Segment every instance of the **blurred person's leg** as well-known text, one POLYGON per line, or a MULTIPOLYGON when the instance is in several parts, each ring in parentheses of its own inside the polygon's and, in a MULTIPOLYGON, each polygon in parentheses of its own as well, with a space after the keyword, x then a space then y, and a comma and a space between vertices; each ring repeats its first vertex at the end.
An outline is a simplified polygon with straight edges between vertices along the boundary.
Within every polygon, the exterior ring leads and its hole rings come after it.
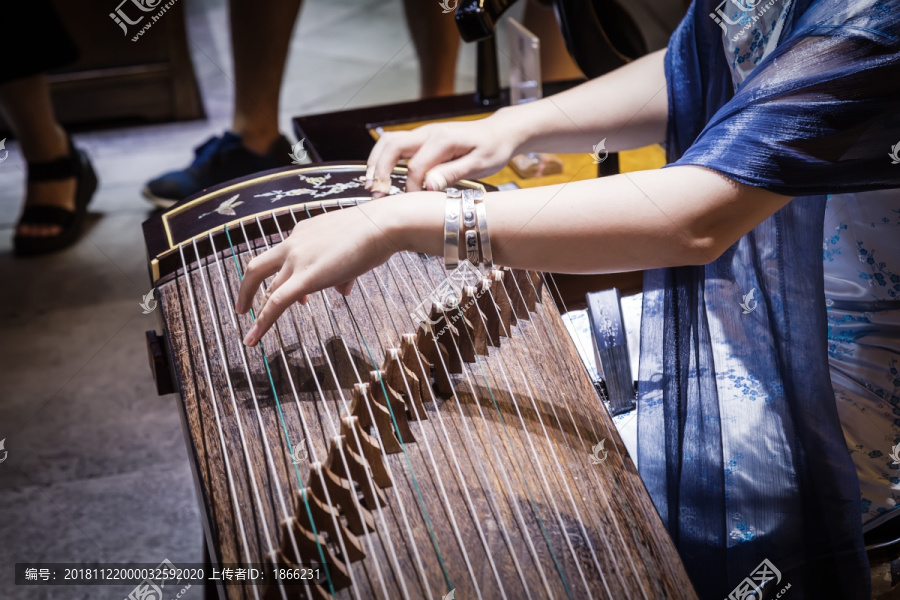
POLYGON ((455 22, 454 13, 443 13, 436 2, 426 2, 422 0, 404 0, 404 7, 408 24, 419 59, 420 71, 420 96, 427 97, 453 95, 458 48, 460 41, 460 35, 455 22))
POLYGON ((528 0, 523 18, 523 25, 540 39, 542 81, 558 81, 583 78, 584 76, 569 54, 562 35, 551 3, 539 0, 528 0))
MULTIPOLYGON (((458 49, 460 40, 453 13, 442 13, 434 4, 420 0, 403 0, 408 23, 419 59, 420 67, 420 92, 422 97, 427 97, 453 94, 458 49)), ((583 78, 583 74, 568 53, 551 4, 540 0, 528 0, 523 19, 523 25, 541 39, 541 68, 544 82, 583 78)))
MULTIPOLYGON (((0 109, 19 142, 24 157, 28 163, 46 163, 67 157, 69 153, 68 139, 66 133, 56 120, 51 102, 48 84, 45 75, 37 75, 0 84, 0 109)), ((65 179, 46 181, 28 181, 25 202, 25 206, 54 206, 75 212, 75 176, 65 179)), ((32 236, 51 236, 59 234, 62 226, 54 224, 20 223, 16 230, 17 235, 32 236)))
POLYGON ((278 126, 280 91, 293 28, 303 0, 281 0, 263 5, 254 0, 230 0, 231 33, 235 80, 235 101, 232 131, 241 136, 244 146, 263 155, 281 135, 278 126))
POLYGON ((0 110, 19 143, 27 165, 28 176, 24 206, 14 236, 14 248, 18 254, 38 254, 57 250, 75 241, 82 227, 87 204, 96 188, 96 177, 86 155, 72 146, 66 133, 57 121, 52 106, 49 86, 44 73, 77 60, 78 51, 51 3, 46 0, 32 0, 28 2, 13 2, 0 4, 0 35, 7 46, 17 50, 16 58, 0 61, 0 110))
POLYGON ((303 0, 281 0, 263 5, 253 0, 230 0, 230 22, 234 68, 235 103, 231 130, 210 139, 196 149, 194 162, 186 169, 169 172, 149 182, 143 194, 159 206, 165 208, 208 187, 249 174, 290 164, 291 145, 278 129, 279 98, 291 35, 303 0))

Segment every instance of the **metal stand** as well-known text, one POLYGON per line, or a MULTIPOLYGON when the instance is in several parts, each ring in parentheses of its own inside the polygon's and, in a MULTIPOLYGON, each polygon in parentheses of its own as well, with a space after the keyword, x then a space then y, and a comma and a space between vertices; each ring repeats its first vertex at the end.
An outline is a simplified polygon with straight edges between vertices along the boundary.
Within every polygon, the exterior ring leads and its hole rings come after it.
POLYGON ((491 106, 500 103, 500 91, 498 61, 495 36, 477 42, 476 102, 484 106, 491 106))
POLYGON ((634 409, 636 405, 634 398, 635 394, 619 293, 617 288, 600 292, 587 294, 588 314, 590 318, 596 361, 602 369, 610 404, 610 411, 614 416, 634 409))

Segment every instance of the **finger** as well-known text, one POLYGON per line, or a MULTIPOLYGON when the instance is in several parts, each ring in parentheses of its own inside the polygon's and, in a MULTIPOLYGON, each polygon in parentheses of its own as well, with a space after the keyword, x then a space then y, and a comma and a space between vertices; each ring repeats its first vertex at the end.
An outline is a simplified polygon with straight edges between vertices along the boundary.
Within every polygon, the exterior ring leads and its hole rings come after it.
POLYGON ((279 245, 255 257, 245 268, 235 308, 236 312, 240 314, 246 313, 252 305, 252 300, 262 282, 268 277, 280 269, 284 262, 287 250, 287 244, 279 244, 279 245))
POLYGON ((471 177, 480 167, 480 160, 471 153, 470 153, 458 159, 438 165, 431 169, 427 174, 425 178, 425 185, 426 189, 435 191, 444 189, 448 186, 466 177, 471 177))
POLYGON ((445 177, 438 171, 427 173, 425 187, 427 191, 444 191, 449 185, 445 177))
POLYGON ((390 135, 381 135, 372 149, 367 159, 366 166, 366 170, 364 188, 368 190, 372 187, 375 170, 375 166, 377 163, 379 157, 382 153, 387 142, 385 141, 390 135))
POLYGON ((334 286, 336 291, 344 296, 349 296, 351 293, 355 283, 356 279, 354 279, 347 282, 342 283, 338 285, 334 286))
POLYGON ((303 285, 297 276, 290 279, 276 291, 272 293, 257 316, 256 320, 244 339, 244 344, 251 347, 257 345, 259 341, 277 320, 279 316, 295 302, 304 297, 303 285))
POLYGON ((293 267, 286 262, 276 274, 272 281, 266 288, 263 297, 263 301, 260 310, 264 308, 265 304, 271 296, 284 282, 288 280, 293 272, 293 267))
MULTIPOLYGON (((425 141, 409 162, 409 170, 407 176, 407 192, 420 191, 427 182, 426 177, 430 170, 442 163, 455 159, 467 151, 448 144, 436 138, 432 137, 425 141)), ((445 181, 443 186, 439 188, 429 188, 433 191, 442 190, 447 186, 445 181)))
POLYGON ((390 141, 386 141, 384 148, 378 156, 374 165, 372 191, 374 199, 384 196, 390 189, 392 173, 400 158, 409 158, 421 145, 425 138, 425 134, 417 130, 412 132, 403 132, 407 135, 391 136, 390 141))

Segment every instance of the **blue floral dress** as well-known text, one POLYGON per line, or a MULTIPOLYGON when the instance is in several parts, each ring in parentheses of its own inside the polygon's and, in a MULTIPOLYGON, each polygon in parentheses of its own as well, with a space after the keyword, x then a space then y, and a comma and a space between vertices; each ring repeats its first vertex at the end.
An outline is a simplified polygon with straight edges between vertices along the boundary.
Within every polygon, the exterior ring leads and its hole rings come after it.
MULTIPOLYGON (((900 189, 864 193, 829 195, 826 206, 824 247, 825 293, 828 316, 829 361, 842 427, 860 479, 863 525, 866 530, 900 513, 895 510, 900 499, 900 334, 900 189)), ((722 38, 731 73, 733 87, 736 92, 759 63, 776 47, 791 6, 791 0, 741 0, 724 4, 728 9, 722 24, 722 38)), ((743 386, 746 397, 754 398, 755 392, 747 373, 738 373, 736 383, 743 386)), ((750 526, 744 525, 746 531, 733 531, 731 535, 750 535, 750 526)))
POLYGON ((891 355, 896 356, 896 305, 887 304, 898 254, 883 237, 890 231, 860 233, 860 226, 890 220, 900 182, 900 168, 887 156, 900 141, 900 0, 695 0, 671 39, 665 59, 669 112, 666 140, 668 166, 692 165, 717 171, 733 180, 794 198, 709 264, 648 270, 644 275, 637 419, 638 470, 701 598, 746 597, 746 585, 763 587, 766 598, 789 587, 791 598, 870 598, 869 568, 862 537, 860 478, 871 509, 890 508, 891 449, 896 443, 890 394, 895 396, 891 355), (821 247, 825 228, 831 234, 840 219, 826 219, 826 211, 849 206, 841 254, 825 265, 821 247), (862 429, 860 415, 875 418, 884 444, 862 429), (829 360, 828 318, 843 354, 829 360), (835 401, 834 371, 838 389, 853 391, 851 402, 835 401), (874 481, 859 469, 873 460, 877 468, 874 481), (848 453, 847 439, 863 445, 862 452, 848 453), (875 256, 860 263, 858 247, 875 256), (887 198, 879 207, 871 198, 887 198), (764 568, 775 575, 756 576, 764 568))
POLYGON ((825 291, 828 320, 828 351, 831 375, 844 434, 860 480, 863 527, 867 530, 899 514, 897 510, 900 497, 900 190, 829 196, 826 208, 824 243, 825 291))

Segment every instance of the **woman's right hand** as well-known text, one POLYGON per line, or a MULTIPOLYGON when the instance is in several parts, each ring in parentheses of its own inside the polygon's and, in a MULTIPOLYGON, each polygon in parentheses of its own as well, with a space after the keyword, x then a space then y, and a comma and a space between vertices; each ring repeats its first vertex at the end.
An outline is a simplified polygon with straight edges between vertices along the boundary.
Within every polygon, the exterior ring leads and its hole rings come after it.
POLYGON ((369 155, 365 189, 370 189, 374 198, 384 196, 390 188, 390 175, 400 159, 408 159, 407 191, 439 191, 461 179, 484 177, 495 173, 508 163, 522 142, 521 134, 502 110, 490 117, 474 121, 460 121, 429 124, 410 131, 384 132, 369 155))

